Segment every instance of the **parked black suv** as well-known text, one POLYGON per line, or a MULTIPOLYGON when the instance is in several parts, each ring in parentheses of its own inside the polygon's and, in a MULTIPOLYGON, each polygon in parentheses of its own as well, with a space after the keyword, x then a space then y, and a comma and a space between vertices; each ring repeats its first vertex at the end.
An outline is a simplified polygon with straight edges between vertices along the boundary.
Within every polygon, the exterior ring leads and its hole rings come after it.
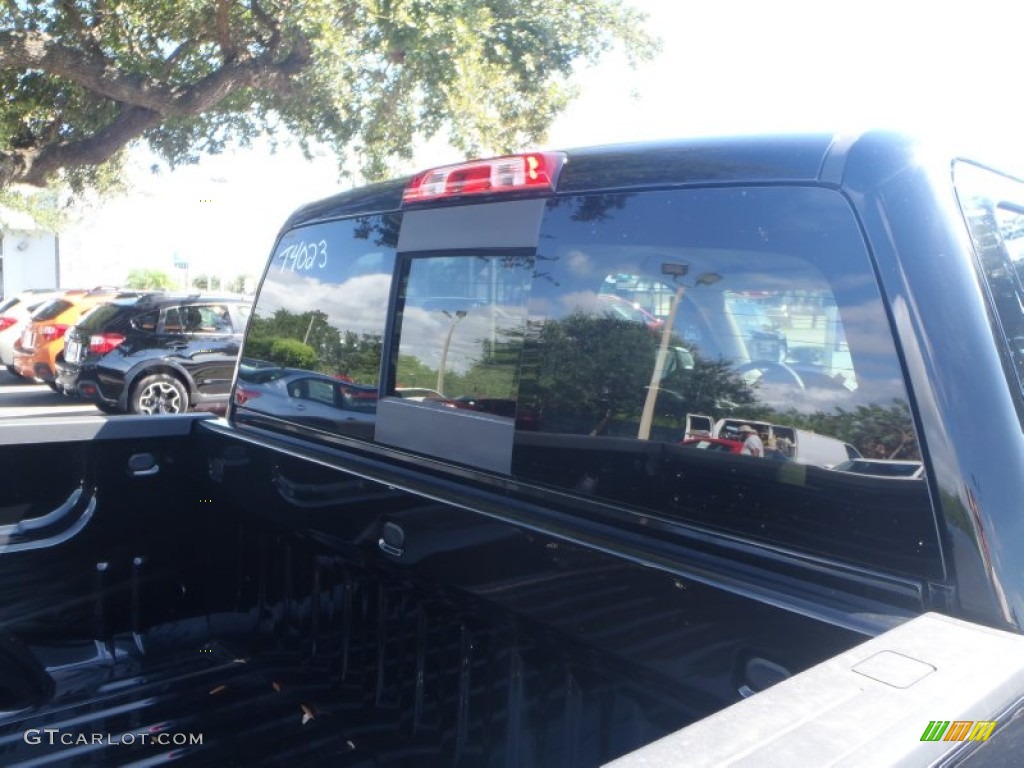
POLYGON ((116 301, 98 306, 68 331, 63 359, 57 361, 57 385, 62 391, 93 401, 102 411, 147 414, 180 413, 192 407, 202 410, 217 410, 225 406, 251 302, 233 298, 158 294, 116 301))

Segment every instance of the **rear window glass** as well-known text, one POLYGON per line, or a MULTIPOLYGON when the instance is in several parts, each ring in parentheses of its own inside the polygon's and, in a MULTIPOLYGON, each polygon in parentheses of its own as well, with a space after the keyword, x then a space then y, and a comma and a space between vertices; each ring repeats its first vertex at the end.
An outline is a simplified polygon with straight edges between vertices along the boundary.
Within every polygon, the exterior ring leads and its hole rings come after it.
POLYGON ((157 330, 159 322, 159 311, 153 310, 138 315, 131 320, 132 327, 140 331, 152 333, 157 330))
POLYGON ((113 304, 103 304, 94 308, 80 319, 77 325, 80 329, 88 332, 97 331, 105 328, 116 318, 128 310, 124 307, 113 304))
POLYGON ((235 417, 243 421, 260 415, 371 440, 398 229, 398 216, 371 216, 310 226, 287 233, 278 244, 249 319, 238 377, 235 417), (297 399, 305 401, 299 409, 297 399))
POLYGON ((1004 350, 1007 361, 1007 377, 1012 387, 1024 394, 1024 183, 962 161, 955 167, 955 180, 961 205, 972 239, 994 312, 994 331, 1004 350))
POLYGON ((185 330, 190 333, 205 334, 218 334, 231 333, 233 329, 228 308, 222 304, 213 304, 209 305, 193 305, 181 308, 185 319, 185 330))
POLYGON ((855 219, 841 196, 823 189, 750 188, 578 196, 552 200, 541 229, 522 331, 485 349, 466 373, 504 352, 521 358, 517 388, 512 473, 515 477, 746 538, 895 571, 939 574, 940 565, 934 521, 924 480, 844 471, 843 463, 857 458, 918 463, 921 458, 901 369, 882 301, 855 219))
POLYGON ((62 299, 55 299, 41 306, 32 316, 32 321, 47 321, 55 318, 69 309, 74 305, 70 302, 62 299))
POLYGON ((399 332, 394 394, 407 399, 442 402, 449 407, 478 409, 485 403, 491 413, 498 413, 504 407, 506 417, 514 414, 521 349, 525 330, 526 304, 534 263, 533 254, 483 253, 468 255, 441 255, 412 258, 402 292, 402 311, 397 324, 399 332))
POLYGON ((180 334, 184 332, 184 322, 181 311, 179 307, 169 307, 164 312, 164 323, 163 332, 169 334, 180 334))
MULTIPOLYGON (((560 197, 532 207, 533 201, 444 208, 443 220, 461 233, 446 250, 441 236, 396 255, 398 217, 375 217, 310 226, 288 234, 275 251, 250 322, 235 396, 235 418, 291 422, 371 440, 512 478, 524 492, 590 499, 611 513, 761 543, 824 558, 914 575, 942 576, 935 522, 923 477, 849 471, 851 458, 920 465, 921 455, 898 355, 860 230, 845 198, 830 189, 781 187, 657 191, 560 197), (489 247, 486 223, 517 218, 539 238, 489 247), (310 400, 310 373, 321 374, 324 397, 310 400), (330 378, 339 381, 343 398, 326 398, 330 378)), ((431 225, 430 211, 419 213, 424 232, 431 225)))

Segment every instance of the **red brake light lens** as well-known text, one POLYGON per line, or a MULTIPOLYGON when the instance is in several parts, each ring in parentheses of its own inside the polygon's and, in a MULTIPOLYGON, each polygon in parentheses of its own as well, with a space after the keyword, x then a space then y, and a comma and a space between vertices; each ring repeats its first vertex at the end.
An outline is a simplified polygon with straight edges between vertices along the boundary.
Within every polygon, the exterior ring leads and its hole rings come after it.
POLYGON ((17 322, 17 318, 12 317, 8 316, 0 316, 0 331, 5 331, 17 322))
POLYGON ((38 335, 42 337, 44 341, 49 342, 63 337, 69 327, 67 324, 48 324, 43 326, 39 330, 38 335))
POLYGON ((261 393, 252 389, 248 389, 241 385, 236 385, 234 398, 236 405, 244 405, 250 400, 259 397, 261 393))
POLYGON ((403 204, 451 198, 477 194, 495 194, 528 191, 551 192, 555 190, 558 176, 566 160, 565 154, 552 152, 535 152, 525 154, 473 161, 431 169, 416 175, 408 184, 403 194, 403 204))
POLYGON ((125 337, 121 334, 109 333, 91 335, 89 343, 89 352, 97 354, 106 354, 114 349, 123 342, 125 337))

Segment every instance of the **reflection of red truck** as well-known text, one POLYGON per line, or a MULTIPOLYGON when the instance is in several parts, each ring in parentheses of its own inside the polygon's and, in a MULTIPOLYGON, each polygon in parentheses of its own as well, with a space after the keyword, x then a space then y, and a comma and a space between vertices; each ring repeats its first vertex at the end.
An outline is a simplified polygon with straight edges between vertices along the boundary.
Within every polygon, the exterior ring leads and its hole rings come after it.
POLYGON ((688 413, 685 438, 709 437, 738 440, 739 428, 745 424, 754 428, 765 442, 766 448, 776 450, 782 455, 799 463, 828 467, 832 467, 841 462, 860 457, 860 453, 855 447, 836 438, 788 426, 758 421, 733 418, 714 420, 709 416, 688 413))

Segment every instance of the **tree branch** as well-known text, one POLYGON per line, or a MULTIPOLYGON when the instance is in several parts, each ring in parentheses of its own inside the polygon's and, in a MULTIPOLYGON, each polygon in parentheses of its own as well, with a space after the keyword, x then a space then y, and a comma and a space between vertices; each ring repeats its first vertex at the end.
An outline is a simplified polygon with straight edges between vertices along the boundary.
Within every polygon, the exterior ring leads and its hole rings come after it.
POLYGON ((88 28, 81 16, 73 0, 60 0, 57 4, 64 12, 70 23, 73 29, 81 35, 86 36, 88 28))
POLYGON ((291 79, 310 64, 312 49, 308 40, 300 38, 289 55, 278 61, 273 61, 267 56, 252 60, 226 65, 208 75, 193 85, 175 92, 174 103, 165 110, 166 115, 176 117, 195 115, 210 109, 231 93, 242 87, 251 87, 286 95, 290 91, 291 79))
POLYGON ((239 87, 257 87, 281 93, 287 92, 289 78, 307 66, 311 59, 311 47, 308 41, 301 37, 287 57, 276 61, 268 54, 257 59, 245 60, 226 64, 190 86, 171 87, 122 72, 91 55, 61 45, 47 35, 37 32, 0 32, 0 69, 37 69, 80 85, 96 94, 121 103, 143 108, 168 117, 193 116, 213 106, 239 87))
POLYGON ((92 54, 99 60, 103 60, 104 56, 94 29, 85 22, 73 0, 61 0, 58 4, 64 11, 72 28, 76 31, 78 37, 92 54))
POLYGON ((225 63, 235 61, 238 57, 238 51, 233 40, 230 27, 230 10, 231 4, 230 0, 217 0, 215 11, 215 20, 216 40, 222 51, 225 63))
POLYGON ((23 70, 36 69, 81 85, 99 95, 121 102, 159 111, 173 96, 169 89, 133 76, 129 76, 110 66, 96 54, 87 53, 61 45, 48 35, 37 31, 0 32, 0 69, 23 70))
POLYGON ((129 142, 161 123, 163 119, 159 113, 136 107, 126 107, 114 121, 91 137, 79 141, 49 145, 40 149, 17 150, 6 154, 0 153, 0 189, 13 181, 42 187, 51 175, 61 168, 76 165, 97 165, 107 161, 129 142))
POLYGON ((48 137, 37 134, 22 146, 0 154, 0 189, 13 182, 43 185, 51 174, 64 167, 99 164, 108 160, 124 145, 170 118, 192 117, 207 111, 241 88, 249 87, 286 95, 290 91, 291 79, 311 62, 312 48, 308 40, 299 37, 288 56, 276 60, 269 52, 259 58, 228 63, 191 85, 171 87, 125 74, 85 53, 62 46, 47 36, 36 32, 0 32, 0 69, 37 69, 79 84, 97 95, 120 103, 122 108, 117 118, 88 138, 64 143, 46 143, 48 137))

